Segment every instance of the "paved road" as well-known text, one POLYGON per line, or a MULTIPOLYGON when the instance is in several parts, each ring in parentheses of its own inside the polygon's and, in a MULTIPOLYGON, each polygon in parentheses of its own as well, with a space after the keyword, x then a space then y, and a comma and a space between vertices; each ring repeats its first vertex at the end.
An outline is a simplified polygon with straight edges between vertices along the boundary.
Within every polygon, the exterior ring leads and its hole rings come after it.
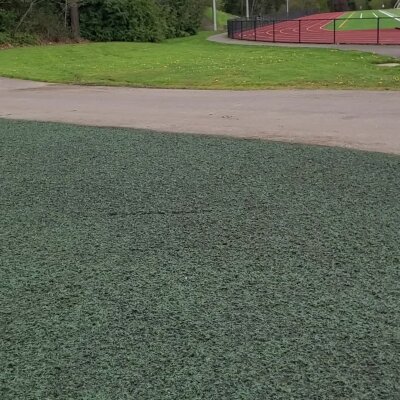
POLYGON ((66 122, 89 125, 131 127, 171 132, 180 132, 258 138, 337 146, 400 154, 400 92, 310 90, 224 91, 147 89, 71 86, 50 84, 0 78, 0 117, 6 118, 66 122))
POLYGON ((208 40, 220 43, 229 44, 249 45, 268 46, 288 47, 295 48, 301 47, 312 48, 326 48, 331 49, 359 51, 374 53, 393 57, 400 58, 400 45, 369 45, 325 44, 312 44, 304 43, 300 44, 292 43, 274 43, 255 41, 237 40, 228 38, 227 34, 223 33, 209 37, 208 40))

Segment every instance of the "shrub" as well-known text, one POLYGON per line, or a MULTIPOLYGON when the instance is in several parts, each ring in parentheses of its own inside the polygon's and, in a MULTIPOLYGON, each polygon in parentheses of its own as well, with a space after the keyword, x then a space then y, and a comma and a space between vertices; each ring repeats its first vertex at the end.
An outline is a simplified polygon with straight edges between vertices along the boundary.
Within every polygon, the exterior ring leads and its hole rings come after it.
POLYGON ((158 0, 158 2, 164 11, 164 12, 167 17, 168 37, 174 37, 190 35, 196 33, 201 23, 201 21, 205 7, 205 0, 158 0))
POLYGON ((16 19, 17 17, 15 12, 9 10, 5 10, 0 8, 0 32, 10 32, 16 24, 16 19))
POLYGON ((9 33, 5 32, 0 32, 0 46, 5 45, 17 46, 30 45, 38 44, 39 41, 37 36, 31 34, 25 33, 17 33, 13 35, 9 33))
POLYGON ((154 0, 87 0, 80 8, 81 35, 89 40, 100 41, 150 41, 154 42, 162 40, 166 37, 167 27, 165 17, 161 14, 161 10, 154 0))
MULTIPOLYGON (((194 34, 200 25, 201 18, 205 0, 78 0, 79 7, 81 34, 83 38, 96 41, 149 41, 156 42, 167 38, 194 34)), ((8 37, 3 35, 3 40, 11 40, 13 35, 19 32, 36 35, 42 39, 54 41, 66 38, 70 35, 69 26, 70 22, 68 12, 73 0, 0 0, 0 32, 7 33, 8 37)))

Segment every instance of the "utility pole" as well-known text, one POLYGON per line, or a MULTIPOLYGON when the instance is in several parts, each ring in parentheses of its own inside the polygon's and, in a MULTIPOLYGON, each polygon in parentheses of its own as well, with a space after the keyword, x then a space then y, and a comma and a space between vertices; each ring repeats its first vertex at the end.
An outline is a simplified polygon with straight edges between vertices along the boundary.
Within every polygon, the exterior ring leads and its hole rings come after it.
POLYGON ((214 31, 217 31, 218 27, 217 26, 217 13, 216 0, 213 0, 213 23, 214 31))

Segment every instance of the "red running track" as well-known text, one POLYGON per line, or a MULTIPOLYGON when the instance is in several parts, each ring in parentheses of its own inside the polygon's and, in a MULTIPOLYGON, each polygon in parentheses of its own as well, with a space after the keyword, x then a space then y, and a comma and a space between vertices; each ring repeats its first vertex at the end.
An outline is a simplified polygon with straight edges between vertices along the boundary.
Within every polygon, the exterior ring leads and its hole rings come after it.
MULTIPOLYGON (((254 27, 254 22, 250 22, 251 28, 234 34, 234 38, 237 39, 256 41, 290 43, 343 44, 400 44, 400 30, 396 29, 379 29, 359 30, 337 31, 325 28, 335 19, 339 18, 344 13, 340 12, 333 13, 317 14, 293 20, 271 23, 262 27, 263 21, 258 21, 256 27, 254 27)), ((344 20, 338 20, 335 25, 338 27, 344 20)))

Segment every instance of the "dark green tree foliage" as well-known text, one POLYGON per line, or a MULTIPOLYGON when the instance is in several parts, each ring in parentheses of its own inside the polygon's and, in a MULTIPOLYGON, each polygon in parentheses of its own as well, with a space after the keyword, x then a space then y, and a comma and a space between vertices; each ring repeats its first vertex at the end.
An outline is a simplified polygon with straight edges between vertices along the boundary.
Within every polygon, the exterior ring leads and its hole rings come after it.
MULTIPOLYGON (((251 15, 265 15, 275 11, 278 11, 282 4, 283 4, 284 0, 249 0, 251 15)), ((234 15, 244 16, 246 14, 245 7, 245 0, 225 0, 224 5, 225 11, 234 15)))
POLYGON ((27 43, 34 41, 38 38, 47 40, 56 41, 61 38, 65 38, 68 34, 67 22, 65 16, 65 0, 0 0, 0 43, 10 41, 16 38, 23 39, 16 42, 27 43))
MULTIPOLYGON (((200 25, 201 16, 205 5, 205 0, 78 0, 79 5, 81 37, 97 41, 159 41, 167 38, 194 34, 200 25)), ((68 37, 71 33, 70 28, 70 10, 71 0, 0 0, 0 44, 3 38, 14 37, 18 34, 36 35, 38 38, 55 41, 68 37)))
MULTIPOLYGON (((249 0, 250 12, 251 16, 264 15, 279 12, 284 12, 286 9, 286 0, 249 0)), ((326 11, 328 8, 328 4, 327 0, 289 0, 290 10, 293 11, 298 11, 315 10, 315 12, 322 11, 326 11)), ((223 7, 225 11, 234 15, 243 16, 246 14, 245 7, 246 0, 224 0, 223 7)))
POLYGON ((200 24, 201 18, 204 7, 204 0, 190 0, 85 0, 80 7, 82 36, 90 40, 111 41, 159 41, 166 38, 195 34, 200 24))
POLYGON ((184 36, 190 34, 195 34, 200 24, 204 8, 206 5, 206 0, 156 0, 162 9, 165 16, 166 15, 168 30, 168 37, 184 36))
POLYGON ((85 38, 98 41, 159 41, 163 39, 167 30, 166 20, 162 14, 160 8, 157 3, 153 0, 86 0, 80 7, 81 36, 85 38))
POLYGON ((17 18, 17 17, 16 13, 12 10, 2 9, 0 7, 0 32, 6 32, 11 31, 16 24, 17 18))

